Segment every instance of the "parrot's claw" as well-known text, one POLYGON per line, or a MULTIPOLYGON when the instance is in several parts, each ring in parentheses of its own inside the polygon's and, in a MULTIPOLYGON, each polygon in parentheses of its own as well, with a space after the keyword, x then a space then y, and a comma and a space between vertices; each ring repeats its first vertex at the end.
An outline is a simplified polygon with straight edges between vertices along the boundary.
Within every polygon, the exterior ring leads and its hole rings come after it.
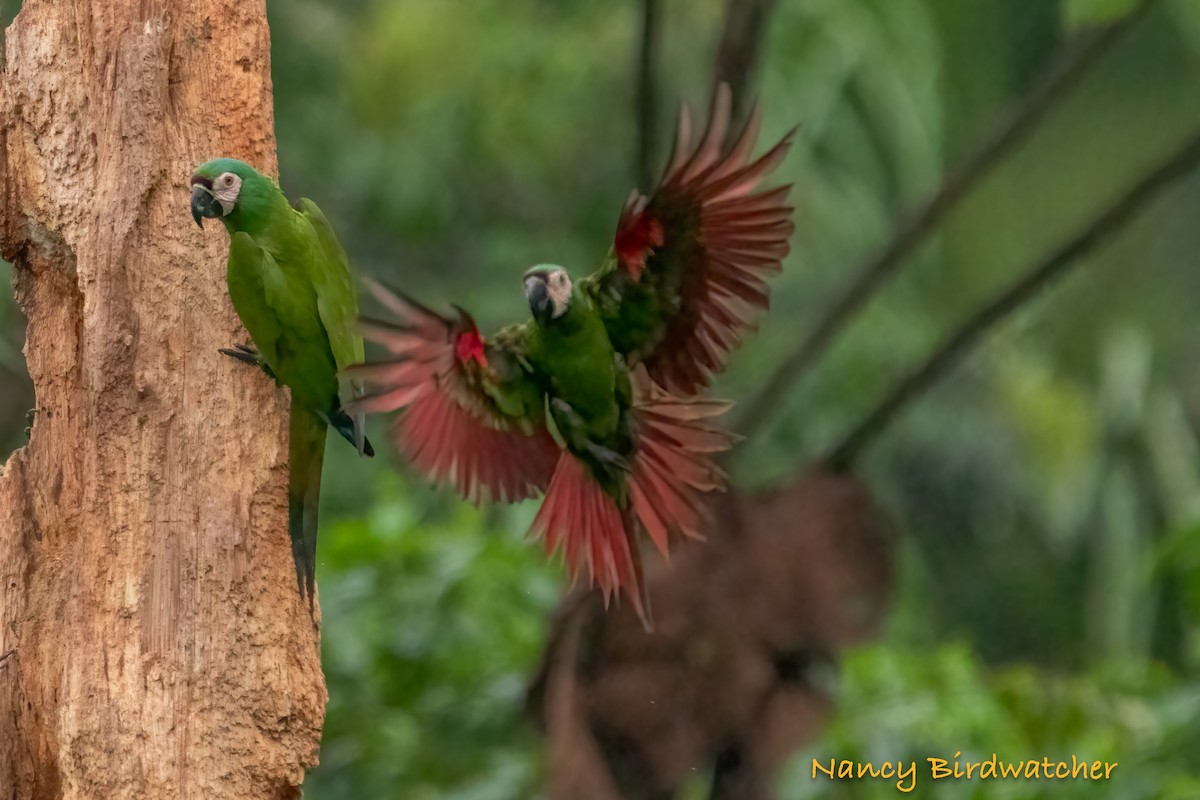
POLYGON ((565 417, 574 426, 583 427, 584 423, 582 418, 579 414, 571 405, 561 398, 553 398, 550 403, 552 409, 565 417))
POLYGON ((271 368, 262 358, 260 354, 253 346, 242 344, 238 344, 233 348, 220 348, 219 352, 244 363, 261 368, 264 372, 274 380, 278 380, 277 376, 271 368))
POLYGON ((31 438, 32 428, 34 424, 35 417, 39 411, 37 407, 27 410, 25 417, 27 424, 24 431, 27 441, 31 438))
POLYGON ((552 398, 549 404, 552 418, 564 438, 569 442, 574 441, 579 448, 585 446, 584 437, 582 433, 587 427, 581 415, 568 403, 560 398, 552 398))

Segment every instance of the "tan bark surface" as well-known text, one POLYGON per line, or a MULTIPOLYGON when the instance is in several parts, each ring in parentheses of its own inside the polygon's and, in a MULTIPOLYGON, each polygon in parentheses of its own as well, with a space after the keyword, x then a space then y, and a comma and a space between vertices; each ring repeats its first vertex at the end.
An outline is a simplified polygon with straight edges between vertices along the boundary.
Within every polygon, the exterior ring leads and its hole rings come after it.
POLYGON ((198 231, 189 216, 187 182, 194 164, 216 155, 233 155, 275 172, 268 32, 262 0, 28 0, 6 36, 6 64, 0 84, 0 252, 15 265, 15 292, 28 320, 26 354, 39 408, 30 443, 0 468, 0 798, 284 798, 298 796, 305 766, 316 761, 326 697, 319 659, 317 627, 298 596, 286 532, 286 402, 265 377, 219 356, 216 348, 244 339, 227 298, 223 269, 228 238, 221 231, 198 231))

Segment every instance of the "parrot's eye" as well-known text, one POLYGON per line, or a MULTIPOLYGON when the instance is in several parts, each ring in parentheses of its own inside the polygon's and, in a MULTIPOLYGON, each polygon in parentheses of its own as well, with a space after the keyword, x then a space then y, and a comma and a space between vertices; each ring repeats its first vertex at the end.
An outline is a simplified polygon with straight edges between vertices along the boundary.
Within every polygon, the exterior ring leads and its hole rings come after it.
POLYGON ((212 193, 214 198, 220 206, 223 216, 231 213, 236 205, 242 181, 236 173, 226 172, 217 176, 211 187, 212 193))

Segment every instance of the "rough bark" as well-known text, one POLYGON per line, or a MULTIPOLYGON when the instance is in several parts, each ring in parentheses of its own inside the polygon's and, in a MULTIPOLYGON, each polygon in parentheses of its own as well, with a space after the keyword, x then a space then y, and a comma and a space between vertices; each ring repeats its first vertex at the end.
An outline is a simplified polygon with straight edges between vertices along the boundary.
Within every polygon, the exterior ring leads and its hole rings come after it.
POLYGON ((286 401, 265 377, 222 359, 215 348, 244 339, 228 301, 224 282, 225 235, 197 230, 188 214, 187 178, 196 162, 226 153, 275 171, 268 32, 262 0, 28 0, 6 35, 6 63, 0 87, 0 250, 14 265, 16 297, 28 320, 26 355, 39 406, 29 445, 11 457, 0 474, 0 798, 296 798, 305 766, 316 762, 326 697, 319 659, 319 628, 297 594, 286 532, 286 401))

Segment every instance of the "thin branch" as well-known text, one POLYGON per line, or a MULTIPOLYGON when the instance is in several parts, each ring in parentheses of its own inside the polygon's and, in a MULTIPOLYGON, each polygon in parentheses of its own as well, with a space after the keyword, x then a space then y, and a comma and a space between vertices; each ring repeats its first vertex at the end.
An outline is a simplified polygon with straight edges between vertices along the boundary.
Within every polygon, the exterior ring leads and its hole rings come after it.
POLYGON ((638 128, 637 173, 638 184, 643 191, 649 191, 654 186, 654 145, 657 139, 657 63, 660 9, 659 0, 643 0, 641 38, 639 51, 636 104, 635 110, 638 128))
POLYGON ((722 36, 717 50, 714 86, 724 81, 730 85, 732 92, 731 130, 736 130, 744 112, 748 86, 759 61, 768 21, 775 5, 775 0, 727 0, 722 36))
POLYGON ((1145 175, 1131 188, 1101 213, 1081 232, 1023 274, 1016 282, 966 320, 924 363, 911 373, 828 455, 826 462, 835 469, 849 469, 858 455, 904 408, 955 365, 992 328, 1063 275, 1084 256, 1118 234, 1168 186, 1200 163, 1200 129, 1171 156, 1145 175))
POLYGON ((843 294, 834 301, 806 338, 774 371, 761 390, 744 405, 734 428, 748 438, 758 431, 792 385, 807 371, 833 340, 897 270, 907 256, 937 227, 947 214, 985 177, 1023 142, 1049 111, 1056 106, 1066 93, 1134 24, 1156 0, 1143 0, 1137 9, 1118 20, 1088 35, 1068 51, 1033 89, 1010 112, 965 162, 945 176, 939 188, 897 227, 887 245, 863 265, 843 294))

